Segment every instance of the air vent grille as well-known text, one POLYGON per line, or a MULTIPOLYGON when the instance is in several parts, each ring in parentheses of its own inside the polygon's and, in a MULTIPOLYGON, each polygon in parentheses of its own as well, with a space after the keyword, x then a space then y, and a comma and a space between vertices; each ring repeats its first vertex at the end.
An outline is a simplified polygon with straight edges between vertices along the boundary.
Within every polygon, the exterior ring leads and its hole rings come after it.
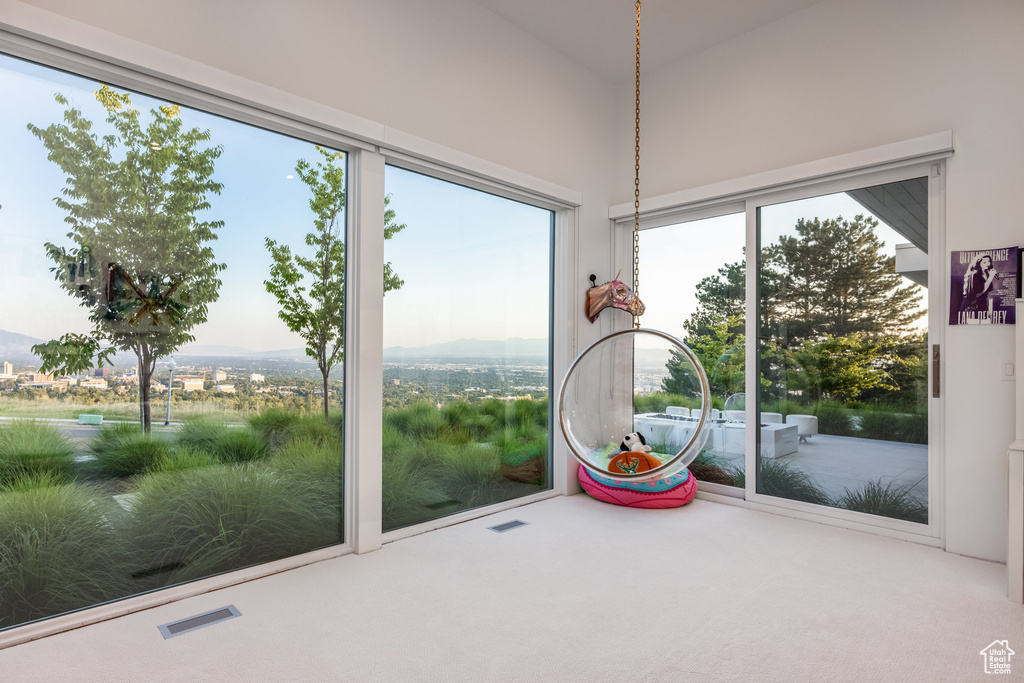
POLYGON ((165 639, 173 637, 227 620, 241 616, 241 614, 233 605, 229 606, 162 625, 158 627, 165 639))
POLYGON ((503 533, 529 524, 520 520, 515 520, 503 523, 487 528, 498 533, 503 533))

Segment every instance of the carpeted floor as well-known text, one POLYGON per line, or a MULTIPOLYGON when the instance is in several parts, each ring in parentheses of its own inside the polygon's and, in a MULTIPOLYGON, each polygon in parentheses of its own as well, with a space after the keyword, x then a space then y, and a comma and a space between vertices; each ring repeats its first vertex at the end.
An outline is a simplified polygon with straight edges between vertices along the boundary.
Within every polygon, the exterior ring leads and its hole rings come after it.
POLYGON ((0 651, 0 681, 146 682, 151 681, 395 681, 663 682, 704 681, 987 681, 980 651, 994 640, 1006 640, 1019 654, 1009 679, 1024 678, 1024 609, 1005 598, 1005 567, 918 545, 699 500, 678 511, 631 510, 599 503, 582 496, 554 499, 386 545, 379 553, 343 557, 0 651), (231 603, 244 616, 164 641, 156 626, 231 603), (517 518, 530 524, 500 535, 485 527, 517 518))

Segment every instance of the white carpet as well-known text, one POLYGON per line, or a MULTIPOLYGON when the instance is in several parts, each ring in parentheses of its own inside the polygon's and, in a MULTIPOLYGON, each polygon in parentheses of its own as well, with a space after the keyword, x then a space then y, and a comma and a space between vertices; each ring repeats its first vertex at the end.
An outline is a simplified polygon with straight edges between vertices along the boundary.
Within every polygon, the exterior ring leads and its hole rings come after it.
POLYGON ((0 682, 290 681, 413 682, 424 681, 639 681, 920 681, 925 682, 986 680, 979 651, 993 641, 1006 639, 1016 652, 1011 679, 1024 678, 1024 609, 1005 598, 1005 567, 903 542, 704 501, 669 511, 629 510, 578 497, 558 498, 386 545, 379 553, 344 557, 0 651, 0 682), (233 603, 244 616, 164 641, 157 625, 233 603), (531 524, 502 535, 485 528, 517 517, 531 524))

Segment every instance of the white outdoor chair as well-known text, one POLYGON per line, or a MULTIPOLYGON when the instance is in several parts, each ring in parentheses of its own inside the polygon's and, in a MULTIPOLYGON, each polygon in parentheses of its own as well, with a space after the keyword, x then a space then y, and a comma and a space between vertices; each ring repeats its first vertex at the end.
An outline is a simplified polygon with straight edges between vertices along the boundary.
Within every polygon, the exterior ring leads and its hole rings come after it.
POLYGON ((786 417, 786 424, 796 425, 798 428, 799 442, 806 443, 811 436, 818 434, 818 420, 816 416, 810 415, 799 415, 791 414, 786 417))
POLYGON ((769 424, 782 424, 784 421, 782 413, 768 412, 762 412, 760 419, 762 423, 769 424))
POLYGON ((686 417, 690 416, 690 409, 685 407, 669 406, 666 409, 666 414, 673 416, 681 416, 686 417))

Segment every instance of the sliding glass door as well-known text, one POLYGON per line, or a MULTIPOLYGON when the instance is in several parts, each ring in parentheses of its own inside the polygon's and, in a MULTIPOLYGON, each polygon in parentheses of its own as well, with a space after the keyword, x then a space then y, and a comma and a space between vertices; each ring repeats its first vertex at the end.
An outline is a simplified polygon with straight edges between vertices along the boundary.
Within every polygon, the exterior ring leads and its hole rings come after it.
POLYGON ((929 451, 928 218, 928 177, 921 177, 757 207, 757 412, 758 432, 756 492, 768 496, 920 524, 928 524, 929 451))

